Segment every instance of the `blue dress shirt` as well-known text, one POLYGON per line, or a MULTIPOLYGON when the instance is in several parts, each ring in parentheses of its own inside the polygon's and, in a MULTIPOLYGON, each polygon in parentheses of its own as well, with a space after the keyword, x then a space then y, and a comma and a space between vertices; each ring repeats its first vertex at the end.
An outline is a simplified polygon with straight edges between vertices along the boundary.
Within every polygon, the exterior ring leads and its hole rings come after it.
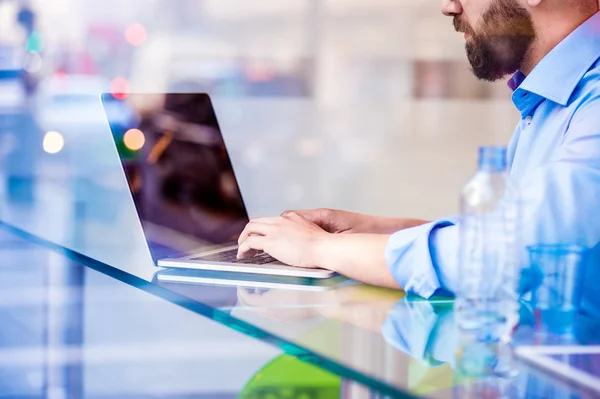
MULTIPOLYGON (((575 244, 590 248, 600 243, 600 12, 580 26, 559 44, 526 76, 519 72, 510 80, 509 85, 513 92, 512 99, 522 117, 508 147, 508 162, 511 179, 518 188, 522 199, 522 240, 524 245, 541 244, 575 244)), ((458 216, 451 216, 417 227, 396 232, 389 240, 385 254, 387 263, 396 281, 407 291, 427 298, 439 290, 454 292, 457 284, 458 230, 458 216)), ((600 263, 588 269, 588 279, 593 278, 600 286, 600 263)))

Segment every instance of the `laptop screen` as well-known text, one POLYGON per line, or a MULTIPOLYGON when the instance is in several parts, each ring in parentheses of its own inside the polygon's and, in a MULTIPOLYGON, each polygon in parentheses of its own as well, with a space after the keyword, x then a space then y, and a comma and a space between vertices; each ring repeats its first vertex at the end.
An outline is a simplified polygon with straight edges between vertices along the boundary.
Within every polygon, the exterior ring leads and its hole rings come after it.
POLYGON ((102 100, 117 149, 142 226, 154 261, 170 257, 186 256, 228 244, 236 244, 237 238, 249 220, 210 98, 207 94, 183 94, 129 94, 123 99, 115 99, 111 94, 103 95, 102 100), (128 118, 123 115, 134 115, 128 118))

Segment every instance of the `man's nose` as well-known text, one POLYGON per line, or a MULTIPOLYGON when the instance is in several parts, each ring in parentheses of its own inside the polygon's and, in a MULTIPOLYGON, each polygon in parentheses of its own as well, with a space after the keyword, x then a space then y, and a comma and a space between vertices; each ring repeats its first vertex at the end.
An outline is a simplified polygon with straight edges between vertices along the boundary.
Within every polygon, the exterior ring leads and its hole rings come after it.
POLYGON ((452 16, 462 14, 463 10, 461 5, 460 0, 442 0, 441 9, 442 13, 447 16, 452 16))

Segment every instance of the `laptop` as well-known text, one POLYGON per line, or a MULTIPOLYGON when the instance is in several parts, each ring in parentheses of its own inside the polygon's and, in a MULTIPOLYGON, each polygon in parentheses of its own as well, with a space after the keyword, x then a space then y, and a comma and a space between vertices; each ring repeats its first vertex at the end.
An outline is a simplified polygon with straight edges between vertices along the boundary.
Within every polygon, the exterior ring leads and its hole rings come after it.
POLYGON ((155 266, 162 267, 324 279, 334 276, 334 272, 322 269, 300 268, 285 265, 263 252, 247 259, 237 260, 237 240, 249 219, 210 97, 203 93, 133 94, 123 95, 102 94, 101 98, 104 110, 137 213, 155 266), (133 115, 129 119, 123 115, 133 115))

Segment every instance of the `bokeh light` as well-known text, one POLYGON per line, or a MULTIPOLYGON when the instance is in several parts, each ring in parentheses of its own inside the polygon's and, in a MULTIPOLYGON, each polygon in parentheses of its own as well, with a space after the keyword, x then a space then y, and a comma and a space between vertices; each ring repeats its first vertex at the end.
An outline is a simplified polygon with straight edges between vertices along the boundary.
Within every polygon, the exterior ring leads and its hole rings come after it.
POLYGON ((64 145, 64 139, 62 135, 58 132, 54 131, 50 131, 45 134, 43 141, 43 147, 44 151, 50 154, 55 154, 59 152, 63 149, 64 145))
POLYGON ((38 53, 34 52, 28 52, 24 58, 23 65, 23 69, 29 73, 35 73, 40 71, 43 65, 42 57, 38 53))
POLYGON ((130 91, 130 84, 128 80, 122 77, 118 77, 113 79, 110 85, 110 91, 114 98, 121 100, 126 99, 130 91))
POLYGON ((43 51, 44 47, 44 42, 43 38, 39 32, 35 31, 33 31, 28 38, 26 44, 26 50, 29 52, 39 53, 43 51))
POLYGON ((305 138, 300 141, 298 148, 298 151, 300 155, 307 158, 319 156, 322 152, 322 143, 319 139, 315 138, 305 138))
POLYGON ((125 31, 125 38, 128 43, 133 46, 140 46, 146 42, 147 38, 147 32, 145 28, 141 23, 135 23, 128 26, 125 31))
POLYGON ((250 62, 247 67, 245 72, 248 79, 253 82, 267 82, 273 80, 275 77, 275 70, 269 65, 259 61, 255 60, 250 62))
POLYGON ((64 92, 68 90, 70 83, 70 79, 69 75, 61 71, 57 71, 52 77, 51 83, 51 87, 53 92, 64 92))
POLYGON ((125 134, 123 140, 124 143, 127 148, 133 151, 138 151, 144 146, 145 142, 145 137, 142 131, 138 129, 129 129, 125 134))

